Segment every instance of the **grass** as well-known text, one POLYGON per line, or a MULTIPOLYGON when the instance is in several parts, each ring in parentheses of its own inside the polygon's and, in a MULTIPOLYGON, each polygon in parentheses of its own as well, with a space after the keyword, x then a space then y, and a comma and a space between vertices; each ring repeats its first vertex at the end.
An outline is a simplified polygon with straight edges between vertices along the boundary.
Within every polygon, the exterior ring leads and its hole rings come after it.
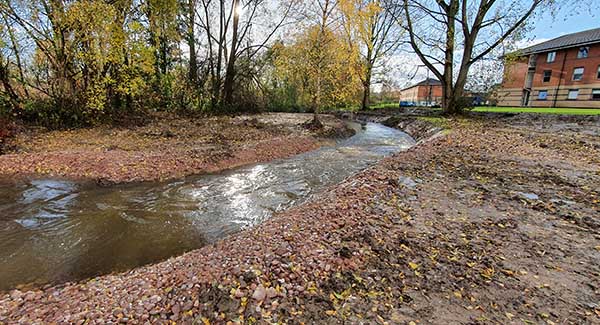
MULTIPOLYGON (((528 113, 551 114, 574 115, 600 115, 600 109, 594 108, 559 108, 527 107, 477 107, 472 110, 475 112, 483 112, 506 113, 528 113)), ((392 108, 398 108, 398 103, 393 102, 391 103, 382 103, 371 105, 370 110, 392 108)), ((438 108, 425 108, 427 109, 436 111, 442 109, 438 108)))
POLYGON ((588 108, 549 108, 517 107, 477 107, 472 111, 479 112, 484 112, 507 113, 529 113, 552 114, 577 115, 600 115, 600 109, 588 108))
POLYGON ((393 108, 398 108, 399 106, 400 105, 396 102, 393 102, 389 103, 380 103, 372 105, 370 105, 369 109, 372 110, 378 109, 393 108))
POLYGON ((445 117, 418 117, 419 120, 422 120, 430 123, 433 125, 443 129, 449 129, 450 127, 448 121, 445 117))

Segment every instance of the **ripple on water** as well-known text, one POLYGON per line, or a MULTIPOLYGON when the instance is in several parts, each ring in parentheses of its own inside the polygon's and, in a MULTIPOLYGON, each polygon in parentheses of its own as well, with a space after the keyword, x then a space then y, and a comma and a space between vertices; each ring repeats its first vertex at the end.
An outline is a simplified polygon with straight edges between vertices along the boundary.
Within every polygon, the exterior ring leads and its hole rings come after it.
POLYGON ((409 147, 415 143, 405 133, 376 124, 369 124, 363 128, 356 126, 359 132, 351 138, 338 141, 336 145, 288 158, 209 175, 194 176, 168 182, 131 184, 105 188, 59 180, 34 180, 27 183, 0 187, 0 266, 0 289, 8 289, 18 284, 31 282, 44 283, 79 279, 99 274, 120 271, 166 258, 201 246, 262 222, 278 212, 303 202, 326 188, 375 163, 386 156, 409 147))

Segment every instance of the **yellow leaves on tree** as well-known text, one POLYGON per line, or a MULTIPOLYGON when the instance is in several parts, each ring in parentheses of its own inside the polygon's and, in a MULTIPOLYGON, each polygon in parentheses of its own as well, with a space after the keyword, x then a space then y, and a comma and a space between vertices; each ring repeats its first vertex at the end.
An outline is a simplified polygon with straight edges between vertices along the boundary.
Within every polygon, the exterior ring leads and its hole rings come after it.
POLYGON ((350 48, 358 53, 360 64, 360 71, 359 75, 363 88, 362 109, 367 109, 369 105, 370 94, 370 90, 372 83, 373 75, 382 71, 381 63, 382 59, 396 51, 400 43, 401 37, 401 29, 397 19, 401 16, 398 7, 394 6, 384 8, 382 0, 339 0, 342 15, 345 37, 350 48))
POLYGON ((83 1, 73 3, 67 10, 63 23, 70 32, 69 44, 70 54, 73 58, 74 67, 80 77, 79 88, 83 95, 87 115, 101 114, 107 104, 109 92, 123 96, 136 96, 143 92, 146 86, 144 75, 152 72, 154 63, 152 51, 145 46, 142 27, 137 21, 127 25, 122 15, 114 5, 101 1, 83 1))
POLYGON ((339 106, 349 106, 357 103, 360 97, 361 86, 358 74, 358 54, 343 39, 343 35, 326 27, 322 27, 318 25, 313 25, 297 37, 294 43, 289 45, 278 44, 273 50, 275 57, 274 63, 276 78, 287 87, 294 89, 296 105, 313 108, 317 111, 321 109, 339 106))

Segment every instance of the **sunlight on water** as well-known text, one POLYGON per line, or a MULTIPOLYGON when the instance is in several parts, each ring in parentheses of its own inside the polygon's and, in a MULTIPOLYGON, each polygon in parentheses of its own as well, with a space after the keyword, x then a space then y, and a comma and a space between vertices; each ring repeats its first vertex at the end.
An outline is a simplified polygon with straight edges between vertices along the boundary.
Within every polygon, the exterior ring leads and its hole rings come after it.
POLYGON ((409 148, 415 142, 404 133, 378 124, 368 124, 363 128, 353 124, 359 131, 354 137, 340 141, 335 145, 285 159, 244 167, 218 174, 196 176, 160 183, 144 183, 101 188, 94 185, 61 180, 33 180, 28 182, 0 186, 0 289, 9 289, 19 284, 69 281, 130 268, 153 262, 200 247, 246 228, 259 224, 277 212, 301 203, 330 186, 375 163, 387 155, 409 148))

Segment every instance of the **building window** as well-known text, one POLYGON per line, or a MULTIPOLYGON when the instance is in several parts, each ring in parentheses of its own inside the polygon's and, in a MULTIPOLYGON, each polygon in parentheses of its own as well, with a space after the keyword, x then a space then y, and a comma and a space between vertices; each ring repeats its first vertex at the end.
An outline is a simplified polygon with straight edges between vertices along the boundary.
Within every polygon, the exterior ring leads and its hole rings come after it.
POLYGON ((583 67, 579 67, 574 69, 573 76, 572 80, 575 81, 579 81, 583 79, 584 69, 583 67))
POLYGON ((543 73, 543 82, 549 82, 551 79, 552 71, 550 70, 544 70, 543 73))
POLYGON ((538 100, 546 100, 548 95, 548 91, 546 90, 540 90, 538 94, 538 100))
POLYGON ((578 53, 577 58, 579 59, 583 58, 587 58, 589 53, 589 46, 585 46, 587 47, 580 47, 578 53))
POLYGON ((597 79, 600 79, 600 66, 598 66, 597 75, 597 79))
POLYGON ((570 100, 576 100, 578 96, 579 90, 577 89, 573 89, 569 90, 567 99, 570 100))
POLYGON ((600 89, 593 89, 592 92, 592 100, 600 100, 600 89))
POLYGON ((556 52, 548 52, 547 55, 547 63, 551 63, 555 61, 556 57, 556 52))

